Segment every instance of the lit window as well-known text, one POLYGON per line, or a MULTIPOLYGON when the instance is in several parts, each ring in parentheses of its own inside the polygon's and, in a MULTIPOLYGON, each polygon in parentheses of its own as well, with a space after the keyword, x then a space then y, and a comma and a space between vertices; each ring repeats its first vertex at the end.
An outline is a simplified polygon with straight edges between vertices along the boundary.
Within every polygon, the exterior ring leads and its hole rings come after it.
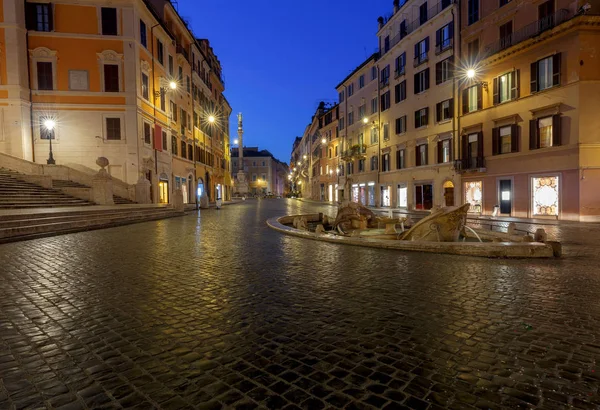
POLYGON ((553 136, 552 121, 552 117, 547 117, 539 119, 538 123, 539 133, 539 147, 541 148, 552 147, 553 136))

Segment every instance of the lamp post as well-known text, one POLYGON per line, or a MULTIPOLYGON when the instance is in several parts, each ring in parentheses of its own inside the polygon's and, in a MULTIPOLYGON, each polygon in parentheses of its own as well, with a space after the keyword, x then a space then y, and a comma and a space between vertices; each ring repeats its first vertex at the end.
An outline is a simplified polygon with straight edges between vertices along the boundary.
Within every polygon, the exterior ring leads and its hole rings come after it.
POLYGON ((47 164, 50 165, 55 165, 55 160, 53 156, 52 141, 54 138, 54 130, 56 123, 53 119, 46 119, 43 124, 44 127, 46 131, 49 141, 49 156, 47 160, 47 164))

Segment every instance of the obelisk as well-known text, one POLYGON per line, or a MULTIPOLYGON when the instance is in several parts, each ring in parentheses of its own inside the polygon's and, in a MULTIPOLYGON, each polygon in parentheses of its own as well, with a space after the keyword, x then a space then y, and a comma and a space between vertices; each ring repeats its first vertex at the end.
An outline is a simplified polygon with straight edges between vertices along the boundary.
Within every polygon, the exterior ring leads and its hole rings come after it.
POLYGON ((243 145, 243 118, 242 113, 238 113, 238 149, 239 169, 237 175, 237 179, 236 190, 238 195, 243 197, 247 196, 248 192, 248 184, 244 170, 243 145))

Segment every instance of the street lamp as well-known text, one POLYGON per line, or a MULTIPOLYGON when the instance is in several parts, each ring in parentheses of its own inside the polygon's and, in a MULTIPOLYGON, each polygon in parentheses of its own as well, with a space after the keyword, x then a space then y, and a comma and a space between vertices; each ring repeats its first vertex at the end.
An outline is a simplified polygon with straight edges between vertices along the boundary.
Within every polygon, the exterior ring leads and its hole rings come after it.
POLYGON ((240 142, 239 141, 238 139, 234 139, 234 145, 236 145, 240 142))
POLYGON ((171 90, 176 90, 177 88, 177 83, 174 81, 170 81, 169 86, 171 90))
POLYGON ((53 155, 52 145, 52 141, 54 138, 54 130, 56 123, 53 119, 48 118, 44 121, 43 125, 46 131, 49 141, 49 156, 47 160, 47 164, 52 165, 56 164, 53 155))
POLYGON ((364 117, 363 119, 363 123, 366 124, 368 123, 368 118, 364 117))
POLYGON ((307 160, 305 159, 307 159, 307 155, 303 155, 303 159, 307 160))
POLYGON ((327 141, 326 138, 322 138, 321 142, 323 143, 321 144, 326 144, 327 141))
POLYGON ((471 68, 466 71, 467 78, 472 79, 475 77, 476 73, 475 69, 471 68))
POLYGON ((208 120, 208 122, 212 124, 213 123, 214 123, 216 119, 215 118, 213 115, 209 115, 208 120))

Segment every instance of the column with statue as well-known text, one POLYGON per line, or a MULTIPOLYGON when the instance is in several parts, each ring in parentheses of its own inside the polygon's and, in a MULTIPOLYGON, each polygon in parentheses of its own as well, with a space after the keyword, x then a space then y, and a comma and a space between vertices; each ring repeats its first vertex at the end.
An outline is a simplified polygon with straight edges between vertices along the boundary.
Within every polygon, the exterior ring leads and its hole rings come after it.
POLYGON ((239 168, 237 174, 237 179, 235 183, 234 189, 238 196, 244 197, 248 195, 249 189, 248 185, 247 176, 244 169, 243 146, 243 120, 242 113, 238 113, 238 152, 239 168))

